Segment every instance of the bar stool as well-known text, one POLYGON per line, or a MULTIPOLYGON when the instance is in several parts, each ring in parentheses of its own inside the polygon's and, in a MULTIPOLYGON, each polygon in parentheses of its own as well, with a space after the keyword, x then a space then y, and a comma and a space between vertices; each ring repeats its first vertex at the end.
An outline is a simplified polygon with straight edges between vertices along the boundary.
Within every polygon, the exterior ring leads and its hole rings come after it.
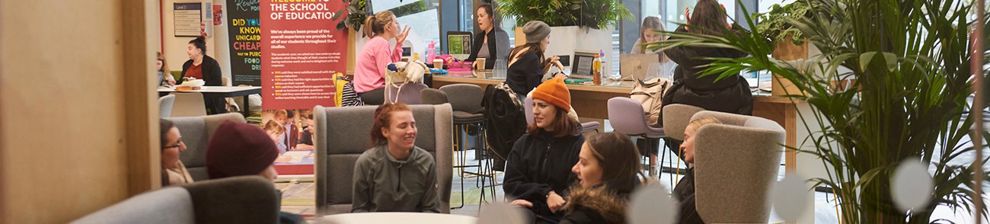
MULTIPOLYGON (((640 154, 649 158, 649 175, 652 177, 657 177, 656 169, 657 167, 657 156, 660 145, 660 139, 664 137, 664 129, 652 127, 646 124, 646 120, 645 113, 640 103, 628 97, 615 97, 608 100, 607 104, 607 108, 609 120, 615 132, 631 136, 643 137, 645 143, 639 146, 640 154)), ((660 150, 661 160, 664 160, 667 154, 667 150, 660 150)))
MULTIPOLYGON (((462 133, 466 132, 467 128, 475 127, 478 130, 474 148, 480 157, 484 156, 487 152, 488 148, 486 144, 487 139, 485 133, 486 124, 486 119, 482 105, 482 101, 484 96, 483 91, 479 86, 471 84, 454 84, 441 87, 440 89, 446 96, 453 109, 453 122, 455 134, 455 149, 460 151, 458 154, 460 165, 454 168, 460 168, 461 188, 463 193, 464 174, 476 175, 480 181, 481 195, 480 200, 485 201, 487 191, 491 194, 492 201, 496 196, 495 187, 497 184, 491 158, 478 158, 480 165, 466 165, 466 152, 468 148, 465 143, 462 133), (464 169, 468 167, 477 167, 479 172, 471 172, 464 169), (491 185, 486 184, 486 179, 490 180, 491 185), (486 190, 489 186, 490 190, 486 190)), ((464 195, 462 192, 462 204, 458 208, 463 207, 464 195)))

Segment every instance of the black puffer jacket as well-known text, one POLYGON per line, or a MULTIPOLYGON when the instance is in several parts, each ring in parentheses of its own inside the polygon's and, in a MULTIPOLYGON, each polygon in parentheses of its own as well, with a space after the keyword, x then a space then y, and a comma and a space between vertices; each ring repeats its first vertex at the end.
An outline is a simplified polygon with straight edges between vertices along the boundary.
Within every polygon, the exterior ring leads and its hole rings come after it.
POLYGON ((546 196, 551 190, 566 198, 568 194, 568 188, 576 181, 576 177, 571 171, 571 167, 578 161, 578 157, 584 138, 580 134, 561 137, 553 137, 548 134, 542 133, 534 135, 524 134, 515 144, 507 160, 503 189, 507 198, 522 199, 532 202, 533 206, 532 210, 540 219, 559 220, 563 213, 554 213, 550 211, 546 202, 546 196))
MULTIPOLYGON (((662 99, 662 105, 677 104, 684 104, 696 106, 709 110, 731 113, 748 115, 752 114, 752 95, 747 81, 738 75, 715 81, 718 75, 712 75, 700 77, 700 72, 712 61, 705 58, 740 58, 748 54, 737 50, 725 48, 697 47, 680 46, 669 49, 664 52, 669 58, 678 64, 674 72, 674 83, 662 99)), ((679 27, 676 32, 687 32, 683 27, 679 27)), ((737 29, 732 32, 746 32, 743 30, 737 29)))
POLYGON ((505 160, 512 149, 513 145, 526 131, 526 123, 525 116, 522 105, 514 98, 515 94, 507 91, 505 87, 501 88, 492 84, 486 88, 482 104, 486 109, 485 113, 487 125, 486 131, 488 144, 492 147, 496 155, 494 159, 495 165, 494 169, 500 171, 505 171, 505 160))

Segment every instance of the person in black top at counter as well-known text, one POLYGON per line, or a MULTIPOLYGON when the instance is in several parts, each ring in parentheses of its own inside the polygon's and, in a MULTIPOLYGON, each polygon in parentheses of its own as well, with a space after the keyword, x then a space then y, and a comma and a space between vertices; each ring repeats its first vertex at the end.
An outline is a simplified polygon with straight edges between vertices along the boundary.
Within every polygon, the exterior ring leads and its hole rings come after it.
POLYGON ((562 67, 557 56, 546 59, 543 53, 548 49, 550 42, 549 40, 550 28, 547 24, 541 21, 529 21, 523 27, 523 31, 526 36, 526 44, 513 49, 509 56, 508 68, 505 82, 521 99, 525 98, 528 93, 542 83, 542 78, 552 65, 562 67))
MULTIPOLYGON (((188 42, 186 52, 190 59, 183 64, 181 73, 182 77, 178 80, 179 84, 188 79, 201 79, 205 82, 205 86, 222 86, 222 71, 217 61, 211 57, 206 55, 206 43, 204 37, 198 37, 188 42)), ((204 98, 208 114, 212 114, 227 113, 226 104, 223 98, 204 98)))
POLYGON ((475 16, 477 25, 481 32, 476 33, 472 43, 471 54, 465 61, 476 61, 477 58, 486 58, 485 65, 486 69, 493 69, 497 59, 506 59, 509 49, 509 40, 508 35, 505 31, 498 27, 499 21, 495 16, 491 4, 482 4, 476 10, 475 16))

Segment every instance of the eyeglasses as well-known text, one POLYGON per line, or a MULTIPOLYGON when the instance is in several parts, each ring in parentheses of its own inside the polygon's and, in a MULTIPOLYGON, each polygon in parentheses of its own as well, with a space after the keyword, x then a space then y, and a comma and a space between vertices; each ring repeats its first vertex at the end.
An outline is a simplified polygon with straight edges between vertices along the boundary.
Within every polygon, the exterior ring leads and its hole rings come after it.
POLYGON ((179 147, 183 145, 184 145, 184 141, 180 138, 179 138, 176 143, 175 143, 171 145, 167 145, 163 147, 165 149, 179 147))

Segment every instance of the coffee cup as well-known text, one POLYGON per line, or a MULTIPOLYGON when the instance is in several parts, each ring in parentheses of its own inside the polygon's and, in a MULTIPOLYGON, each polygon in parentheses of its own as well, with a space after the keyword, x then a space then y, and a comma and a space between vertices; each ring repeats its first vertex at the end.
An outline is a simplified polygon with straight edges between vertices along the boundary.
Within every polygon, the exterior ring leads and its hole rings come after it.
POLYGON ((475 69, 478 70, 485 70, 486 58, 477 58, 475 62, 475 69))
POLYGON ((434 68, 438 69, 442 69, 443 67, 444 60, 442 59, 435 59, 434 58, 433 63, 434 68))

